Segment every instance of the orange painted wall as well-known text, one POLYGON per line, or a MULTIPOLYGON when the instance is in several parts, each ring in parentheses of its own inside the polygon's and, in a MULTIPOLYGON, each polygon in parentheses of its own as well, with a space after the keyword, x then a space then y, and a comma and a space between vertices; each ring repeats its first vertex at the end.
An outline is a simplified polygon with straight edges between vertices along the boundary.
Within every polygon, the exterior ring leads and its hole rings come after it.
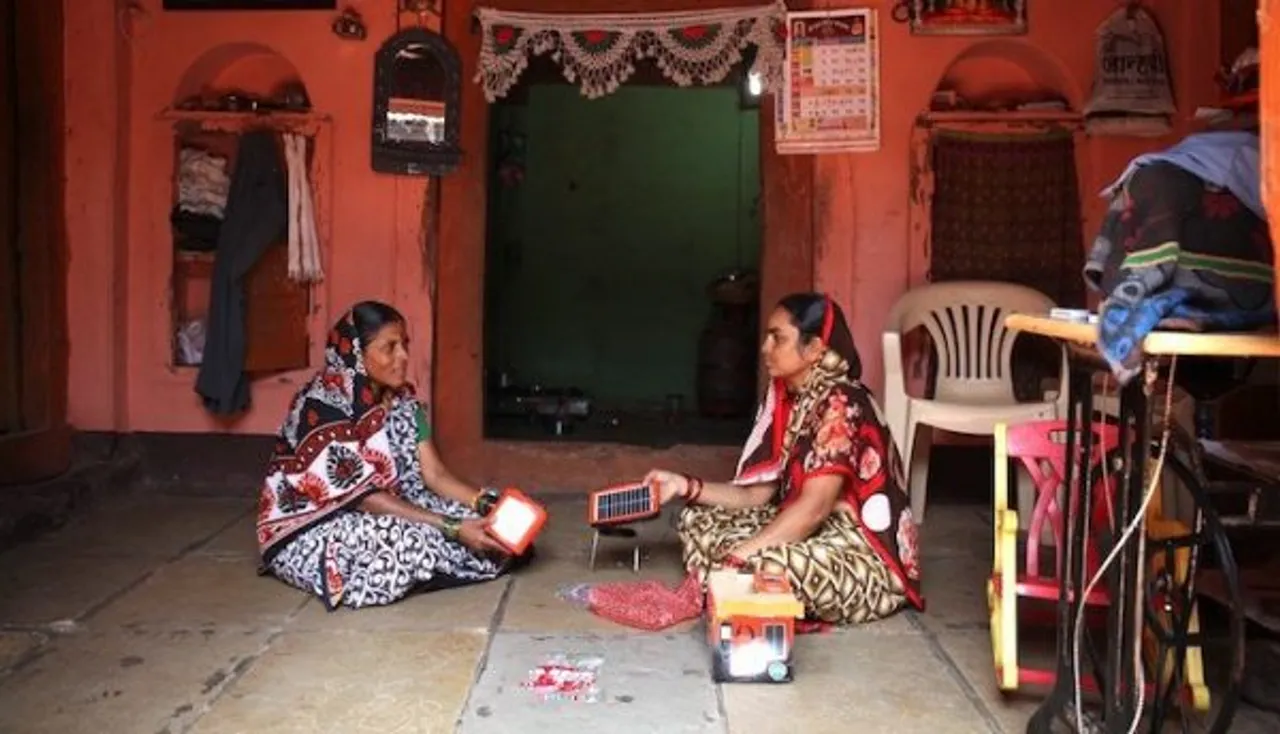
MULTIPOLYGON (((253 411, 233 424, 213 420, 200 406, 192 388, 194 372, 169 369, 168 279, 171 247, 167 224, 172 157, 170 123, 156 116, 175 100, 187 69, 220 45, 253 43, 276 50, 300 72, 316 111, 331 118, 330 211, 323 246, 327 276, 320 295, 326 309, 316 319, 326 324, 354 300, 373 297, 395 302, 410 318, 416 345, 411 375, 420 386, 428 385, 430 310, 422 287, 418 235, 424 181, 374 174, 368 161, 374 50, 395 28, 394 0, 355 0, 370 32, 366 42, 341 41, 329 31, 330 13, 164 13, 158 0, 139 0, 118 16, 113 4, 64 1, 68 5, 67 157, 70 264, 68 295, 71 324, 70 420, 77 428, 95 430, 274 432, 301 373, 255 384, 253 411)), ((890 22, 888 1, 881 2, 883 148, 875 154, 821 156, 816 165, 815 194, 828 203, 815 227, 815 281, 849 308, 872 386, 880 386, 879 332, 890 306, 914 278, 908 266, 909 147, 913 122, 951 61, 978 38, 913 38, 906 27, 890 22)), ((1067 84, 1072 103, 1079 105, 1087 95, 1093 65, 1093 32, 1116 4, 1113 0, 1031 1, 1030 34, 1010 42, 1034 46, 1067 84)), ((1195 106, 1212 100, 1217 48, 1217 2, 1150 1, 1170 44, 1182 133, 1195 106)), ((1092 195, 1135 154, 1170 140, 1109 139, 1088 142, 1088 179, 1083 192, 1089 233, 1095 228, 1103 204, 1092 195)), ((470 1, 450 2, 449 13, 469 13, 470 1)))
MULTIPOLYGON (((278 53, 300 73, 315 111, 330 118, 331 158, 319 196, 333 202, 329 218, 320 225, 327 278, 315 294, 317 323, 328 325, 350 302, 374 297, 397 304, 410 320, 416 344, 410 374, 419 385, 428 386, 430 310, 422 286, 418 235, 425 180, 375 174, 370 167, 369 133, 372 110, 373 55, 379 41, 395 32, 394 0, 358 3, 370 33, 366 42, 341 41, 329 31, 333 14, 324 12, 163 12, 159 0, 146 0, 117 18, 109 8, 69 11, 69 170, 71 209, 70 313, 73 327, 70 384, 71 420, 78 428, 171 431, 275 432, 289 397, 307 373, 289 374, 254 383, 252 411, 234 421, 219 421, 202 409, 192 387, 196 370, 170 368, 171 330, 168 313, 171 248, 168 219, 173 159, 172 123, 159 114, 197 86, 206 73, 217 86, 244 86, 274 65, 259 54, 222 67, 201 60, 224 55, 227 45, 257 45, 278 53), (118 104, 128 111, 124 120, 109 113, 118 104), (183 78, 191 68, 207 67, 189 79, 183 78)), ((324 330, 312 329, 318 359, 324 330)))
MULTIPOLYGON (((818 161, 819 191, 823 191, 823 177, 834 203, 828 207, 829 224, 819 229, 815 279, 819 287, 833 293, 850 312, 856 338, 864 357, 864 374, 868 384, 880 391, 884 379, 879 337, 892 304, 909 286, 921 283, 926 265, 917 259, 909 265, 908 242, 909 153, 915 116, 927 108, 930 95, 953 61, 971 46, 991 38, 911 36, 908 28, 885 20, 890 3, 880 3, 882 24, 882 149, 876 153, 847 156, 821 156, 818 161)), ((1106 138, 1090 139, 1083 154, 1081 198, 1084 204, 1086 247, 1090 245, 1106 205, 1095 193, 1112 180, 1135 154, 1170 144, 1191 129, 1190 118, 1196 106, 1214 102, 1218 27, 1217 2, 1189 3, 1174 0, 1151 0, 1145 4, 1160 21, 1168 47, 1179 113, 1175 134, 1162 139, 1106 138)), ((1094 60, 1094 31, 1117 6, 1115 0, 1082 0, 1074 2, 1031 1, 1028 34, 1006 42, 1030 46, 1046 67, 1039 77, 1053 73, 1063 80, 1072 106, 1078 110, 1089 96, 1094 60)), ((998 62, 969 63, 965 77, 1000 67, 998 62)))

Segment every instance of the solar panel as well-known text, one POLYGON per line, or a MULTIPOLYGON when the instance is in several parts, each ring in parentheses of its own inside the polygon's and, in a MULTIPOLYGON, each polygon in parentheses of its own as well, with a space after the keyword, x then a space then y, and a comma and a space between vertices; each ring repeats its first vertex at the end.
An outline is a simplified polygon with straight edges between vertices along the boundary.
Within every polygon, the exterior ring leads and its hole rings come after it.
POLYGON ((607 487, 590 493, 588 505, 588 519, 591 526, 614 525, 622 525, 656 516, 660 510, 658 488, 638 482, 607 487))

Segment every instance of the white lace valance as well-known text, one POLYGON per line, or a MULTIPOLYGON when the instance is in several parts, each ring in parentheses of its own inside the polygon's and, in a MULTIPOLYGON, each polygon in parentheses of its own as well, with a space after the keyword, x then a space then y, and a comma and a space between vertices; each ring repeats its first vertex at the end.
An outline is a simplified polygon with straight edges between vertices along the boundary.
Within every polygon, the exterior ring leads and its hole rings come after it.
POLYGON ((530 56, 548 53, 561 65, 566 79, 579 84, 583 95, 594 99, 614 91, 634 73, 636 60, 653 59, 666 77, 681 86, 719 83, 742 58, 742 51, 749 43, 757 48, 751 72, 759 75, 766 90, 780 89, 783 76, 783 39, 786 9, 781 2, 761 6, 664 13, 590 14, 524 13, 481 8, 477 12, 483 36, 477 81, 482 84, 486 98, 492 102, 506 94, 527 67, 530 56))

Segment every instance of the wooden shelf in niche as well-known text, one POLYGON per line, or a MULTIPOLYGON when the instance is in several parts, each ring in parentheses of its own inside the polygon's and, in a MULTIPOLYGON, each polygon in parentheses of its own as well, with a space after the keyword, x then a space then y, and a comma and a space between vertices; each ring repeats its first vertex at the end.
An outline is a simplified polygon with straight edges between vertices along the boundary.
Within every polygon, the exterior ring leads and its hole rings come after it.
MULTIPOLYGON (((193 222, 189 211, 182 229, 172 221, 179 208, 181 192, 181 154, 184 149, 197 149, 225 162, 226 182, 233 176, 240 134, 262 128, 312 135, 324 117, 308 114, 275 114, 200 112, 174 113, 173 194, 169 215, 173 233, 172 308, 173 364, 180 367, 197 367, 200 360, 191 358, 192 351, 183 332, 195 324, 206 325, 215 261, 217 217, 206 217, 193 222)), ((304 369, 310 366, 309 318, 314 306, 311 286, 293 281, 288 275, 288 247, 283 238, 266 251, 246 276, 244 285, 246 350, 244 370, 257 375, 304 369)), ((280 149, 281 166, 284 170, 283 149, 280 149)))
POLYGON ((1058 124, 1066 126, 1082 125, 1083 118, 1080 114, 1071 111, 1045 110, 974 111, 956 110, 954 111, 931 111, 923 113, 919 116, 919 121, 926 124, 967 124, 996 123, 1019 124, 1058 124))
POLYGON ((161 112, 159 118, 177 123, 183 123, 213 132, 241 133, 253 129, 269 129, 315 135, 320 126, 330 123, 331 119, 328 115, 312 112, 276 111, 247 111, 187 110, 171 108, 161 112))

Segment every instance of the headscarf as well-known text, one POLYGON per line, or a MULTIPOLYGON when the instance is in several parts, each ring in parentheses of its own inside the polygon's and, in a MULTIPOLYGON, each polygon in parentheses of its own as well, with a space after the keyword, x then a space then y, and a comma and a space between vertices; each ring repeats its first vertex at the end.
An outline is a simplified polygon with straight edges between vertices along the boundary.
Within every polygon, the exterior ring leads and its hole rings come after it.
POLYGON ((742 485, 769 482, 779 479, 798 435, 811 411, 822 402, 837 385, 854 383, 861 377, 861 361, 851 332, 841 309, 831 298, 824 296, 824 315, 819 337, 824 346, 824 353, 810 369, 802 386, 795 396, 788 395, 785 381, 780 378, 773 379, 767 387, 752 430, 744 447, 733 483, 742 485))
POLYGON ((298 532, 355 503, 374 491, 393 486, 396 472, 386 428, 386 413, 375 385, 364 367, 364 349, 351 310, 341 317, 327 336, 324 367, 295 394, 277 439, 260 492, 256 534, 264 561, 298 532))

